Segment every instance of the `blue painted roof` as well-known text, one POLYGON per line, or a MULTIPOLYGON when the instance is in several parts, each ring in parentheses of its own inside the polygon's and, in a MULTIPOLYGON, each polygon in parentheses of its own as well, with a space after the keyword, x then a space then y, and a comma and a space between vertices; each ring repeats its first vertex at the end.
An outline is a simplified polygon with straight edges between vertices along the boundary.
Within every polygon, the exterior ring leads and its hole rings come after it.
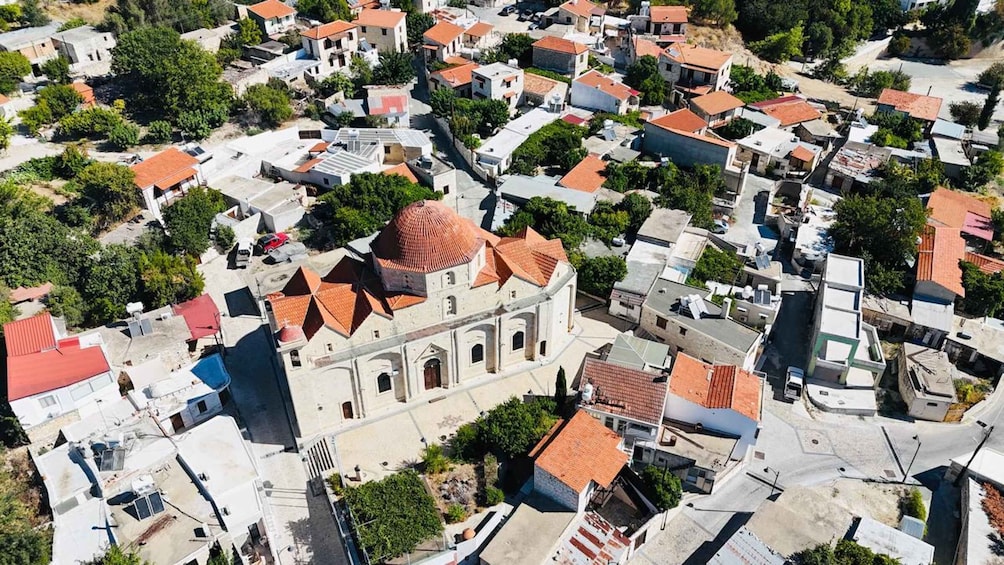
POLYGON ((208 386, 216 390, 218 390, 228 385, 231 379, 220 354, 216 353, 199 361, 192 367, 191 372, 197 376, 208 386))

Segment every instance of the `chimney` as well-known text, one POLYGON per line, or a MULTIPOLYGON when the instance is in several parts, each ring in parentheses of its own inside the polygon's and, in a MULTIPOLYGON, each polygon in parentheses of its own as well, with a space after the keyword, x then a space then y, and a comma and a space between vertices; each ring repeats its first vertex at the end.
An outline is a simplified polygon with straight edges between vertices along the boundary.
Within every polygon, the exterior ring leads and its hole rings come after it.
POLYGON ((732 305, 732 299, 727 297, 723 299, 722 308, 722 312, 721 317, 724 319, 730 319, 730 313, 732 305))

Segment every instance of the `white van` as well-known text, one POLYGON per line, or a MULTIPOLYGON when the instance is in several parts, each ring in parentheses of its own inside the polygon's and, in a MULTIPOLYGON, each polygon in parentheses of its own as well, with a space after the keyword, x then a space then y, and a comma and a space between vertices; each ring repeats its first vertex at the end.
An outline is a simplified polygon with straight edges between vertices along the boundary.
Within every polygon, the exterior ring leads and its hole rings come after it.
POLYGON ((253 252, 254 244, 253 240, 249 238, 244 238, 238 241, 235 258, 235 268, 247 268, 248 264, 250 263, 253 252))

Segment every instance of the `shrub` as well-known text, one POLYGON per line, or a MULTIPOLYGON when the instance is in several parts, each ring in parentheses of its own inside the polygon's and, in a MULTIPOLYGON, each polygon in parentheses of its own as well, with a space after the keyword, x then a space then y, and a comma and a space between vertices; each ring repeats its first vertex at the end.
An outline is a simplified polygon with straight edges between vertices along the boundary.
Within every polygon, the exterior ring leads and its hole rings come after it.
POLYGON ((494 506, 500 504, 504 501, 504 494, 502 490, 494 486, 488 486, 486 489, 486 494, 485 494, 487 506, 494 506))
POLYGON ((900 34, 898 35, 894 34, 888 45, 887 50, 888 55, 892 57, 897 57, 905 53, 910 48, 910 38, 905 35, 900 34))
POLYGON ((144 143, 151 144, 162 144, 170 142, 172 138, 173 128, 168 121, 161 120, 151 121, 148 127, 148 131, 144 137, 144 143))
POLYGON ((498 473, 499 468, 498 459, 491 453, 485 455, 483 464, 485 484, 489 487, 496 486, 499 478, 498 473))
POLYGON ((451 504, 447 509, 445 515, 447 523, 458 523, 464 521, 467 517, 467 510, 462 506, 458 504, 451 504))
POLYGON ((231 227, 226 225, 219 225, 215 227, 214 237, 214 241, 217 247, 222 251, 226 251, 233 247, 236 239, 236 235, 231 227))
POLYGON ((682 486, 678 477, 667 470, 651 465, 646 467, 640 474, 647 495, 651 502, 661 511, 674 508, 679 504, 682 494, 682 486))
POLYGON ((915 487, 908 490, 900 501, 900 509, 903 515, 916 518, 922 521, 926 521, 927 515, 926 509, 921 492, 915 487))
POLYGON ((423 449, 422 458, 424 469, 427 474, 435 475, 446 472, 449 468, 449 462, 445 455, 441 446, 437 444, 429 444, 423 449))
POLYGON ((108 142, 116 149, 121 151, 138 144, 140 132, 139 127, 123 120, 115 124, 108 133, 108 142))
POLYGON ((335 473, 328 477, 327 482, 329 486, 332 491, 336 496, 340 496, 344 493, 345 489, 341 475, 339 473, 335 473))
POLYGON ((365 483, 357 487, 346 489, 344 498, 353 518, 353 525, 360 548, 369 556, 371 562, 388 560, 411 551, 422 542, 440 535, 443 529, 439 511, 418 475, 412 471, 403 471, 380 480, 365 483))
POLYGON ((479 442, 477 424, 472 422, 461 425, 456 431, 450 442, 450 448, 452 457, 457 460, 469 462, 477 460, 484 452, 484 448, 479 442))

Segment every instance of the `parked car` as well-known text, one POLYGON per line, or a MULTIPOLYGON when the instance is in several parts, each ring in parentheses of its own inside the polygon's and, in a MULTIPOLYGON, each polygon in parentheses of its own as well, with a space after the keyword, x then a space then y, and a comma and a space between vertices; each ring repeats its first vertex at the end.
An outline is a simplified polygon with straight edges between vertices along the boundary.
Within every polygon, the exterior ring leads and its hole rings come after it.
POLYGON ((625 239, 622 237, 616 237, 612 238, 611 243, 614 247, 621 247, 625 245, 625 239))
POLYGON ((246 268, 250 262, 253 251, 254 243, 252 239, 248 238, 242 238, 237 244, 235 259, 235 268, 246 268))
POLYGON ((728 232, 729 228, 729 224, 725 221, 720 219, 716 219, 713 224, 712 233, 717 234, 724 234, 728 232))
POLYGON ((281 233, 270 234, 266 234, 259 239, 257 244, 262 254, 266 254, 288 243, 290 238, 287 234, 280 232, 281 233))
POLYGON ((515 5, 506 5, 499 13, 500 16, 508 16, 512 14, 517 12, 517 9, 515 5))
POLYGON ((801 398, 804 384, 804 371, 799 367, 789 366, 787 370, 784 389, 784 397, 789 400, 796 401, 801 398))
POLYGON ((303 243, 295 242, 291 242, 275 249, 268 253, 268 257, 275 263, 291 262, 306 258, 308 253, 306 247, 303 243))
POLYGON ((524 21, 528 20, 533 17, 533 13, 530 9, 525 9, 520 12, 518 18, 516 18, 520 21, 524 21))

